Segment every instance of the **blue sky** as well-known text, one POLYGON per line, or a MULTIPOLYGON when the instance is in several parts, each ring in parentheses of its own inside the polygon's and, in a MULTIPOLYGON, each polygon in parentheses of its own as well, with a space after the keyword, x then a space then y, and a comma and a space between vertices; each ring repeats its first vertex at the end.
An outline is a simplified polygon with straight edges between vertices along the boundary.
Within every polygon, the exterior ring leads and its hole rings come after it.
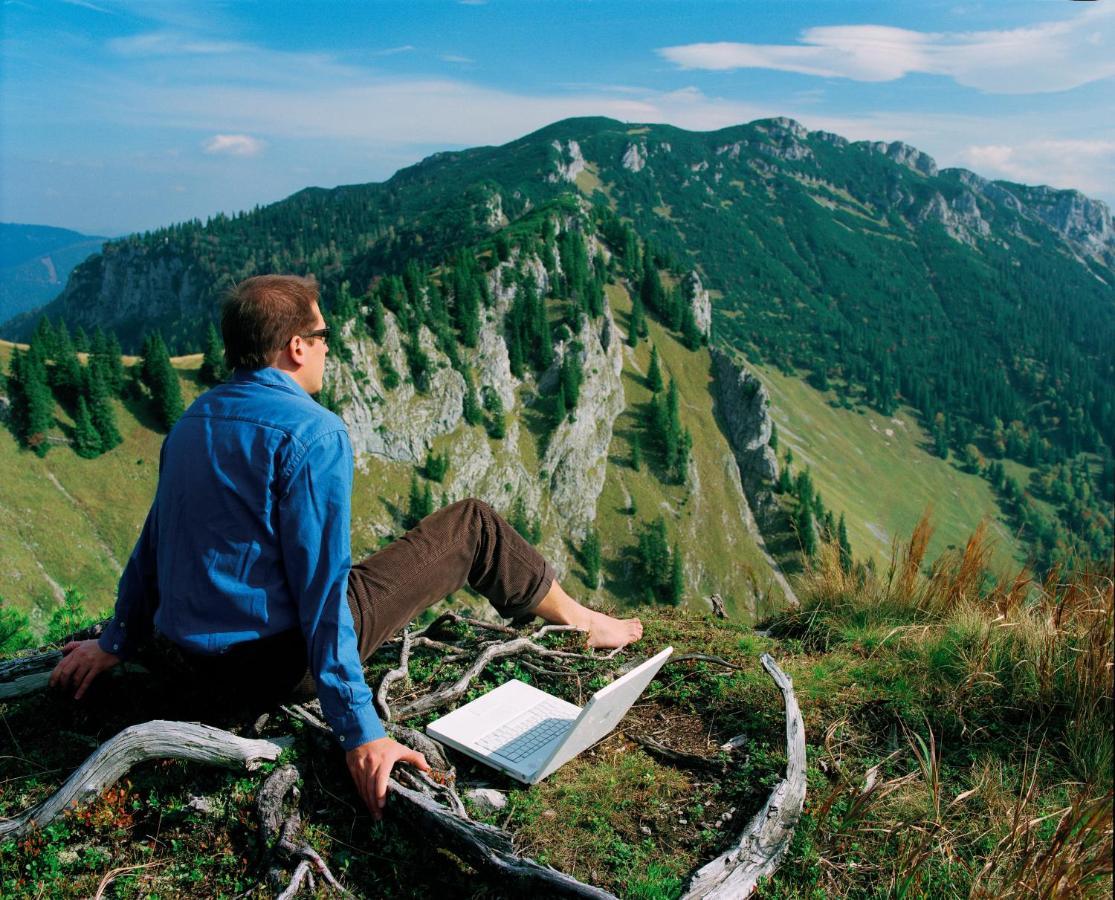
POLYGON ((132 0, 1 0, 0 31, 0 220, 55 225, 112 235, 269 203, 307 186, 377 181, 437 150, 506 142, 562 117, 591 114, 705 130, 778 114, 855 139, 903 140, 933 155, 941 166, 962 165, 988 177, 1076 188, 1111 203, 1115 200, 1115 0, 1016 0, 1012 2, 823 0, 735 0, 731 2, 478 0, 199 2, 132 0))

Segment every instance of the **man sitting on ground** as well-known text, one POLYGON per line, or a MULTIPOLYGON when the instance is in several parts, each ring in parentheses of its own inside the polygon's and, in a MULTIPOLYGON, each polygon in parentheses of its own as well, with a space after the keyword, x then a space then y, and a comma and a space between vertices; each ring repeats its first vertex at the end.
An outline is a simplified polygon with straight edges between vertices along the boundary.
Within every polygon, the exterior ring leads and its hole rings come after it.
POLYGON ((344 421, 311 399, 322 387, 330 332, 320 312, 315 280, 290 276, 259 276, 244 281, 232 291, 222 310, 222 329, 231 379, 200 396, 172 428, 162 447, 157 494, 120 582, 113 619, 99 639, 69 643, 51 676, 51 686, 74 690, 79 699, 98 675, 142 649, 145 659, 173 660, 200 696, 268 704, 317 693, 325 717, 342 746, 357 789, 377 821, 382 815, 390 772, 397 761, 429 769, 423 755, 388 738, 375 711, 361 665, 385 641, 422 611, 468 583, 505 618, 533 614, 551 623, 573 625, 587 633, 588 646, 615 649, 642 637, 639 619, 619 620, 578 604, 558 585, 552 566, 486 503, 465 498, 434 513, 393 543, 353 566, 350 553, 350 506, 354 460, 344 421))

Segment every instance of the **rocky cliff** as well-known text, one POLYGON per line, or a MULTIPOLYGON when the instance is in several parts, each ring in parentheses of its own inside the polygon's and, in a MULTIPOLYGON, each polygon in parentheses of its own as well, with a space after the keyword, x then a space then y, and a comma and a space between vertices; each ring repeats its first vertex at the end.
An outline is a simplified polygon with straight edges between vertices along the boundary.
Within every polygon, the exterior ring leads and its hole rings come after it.
POLYGON ((738 464, 742 481, 749 503, 760 525, 764 525, 774 506, 773 488, 779 476, 777 457, 769 445, 772 429, 772 421, 769 414, 770 401, 765 387, 758 378, 744 367, 736 364, 728 354, 714 349, 711 354, 718 413, 738 464))

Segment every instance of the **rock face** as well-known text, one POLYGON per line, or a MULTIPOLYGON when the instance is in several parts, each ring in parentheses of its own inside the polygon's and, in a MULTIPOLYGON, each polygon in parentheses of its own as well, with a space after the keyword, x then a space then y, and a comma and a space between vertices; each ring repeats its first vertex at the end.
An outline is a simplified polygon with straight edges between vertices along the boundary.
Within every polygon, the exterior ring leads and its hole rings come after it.
POLYGON ((692 307, 696 323, 699 330, 707 339, 711 333, 711 303, 708 291, 704 288, 698 273, 694 270, 687 275, 683 282, 683 295, 692 307))
POLYGON ((75 269, 64 291, 54 303, 57 310, 63 310, 69 328, 82 327, 91 332, 98 326, 115 332, 126 344, 146 330, 146 322, 166 315, 189 316, 198 314, 210 297, 212 286, 179 256, 146 253, 125 238, 119 242, 106 242, 101 256, 75 269))
POLYGON ((938 170, 936 163, 929 155, 901 142, 896 141, 891 143, 879 142, 865 142, 864 146, 874 152, 881 154, 910 169, 921 174, 931 177, 937 176, 938 170))
POLYGON ((1022 195, 1026 210, 1031 216, 1059 233, 1080 255, 1097 259, 1109 267, 1115 267, 1115 235, 1110 208, 1103 202, 1090 199, 1076 190, 1058 190, 1044 186, 1032 187, 1011 185, 1003 187, 1007 190, 1018 190, 1022 195))
POLYGON ((646 163, 647 153, 645 145, 639 143, 633 142, 628 144, 621 161, 624 168, 634 172, 639 172, 645 167, 646 163))
POLYGON ((577 141, 569 140, 564 149, 559 141, 555 140, 552 145, 558 154, 557 171, 548 175, 547 180, 551 182, 562 180, 574 183, 577 176, 585 167, 585 161, 580 147, 577 141))
POLYGON ((612 440, 614 422, 623 411, 625 403, 621 377, 623 355, 621 342, 613 339, 616 330, 610 307, 605 305, 604 314, 597 324, 586 318, 575 340, 584 349, 577 351, 573 338, 555 348, 555 372, 566 353, 579 353, 584 376, 572 420, 567 419, 558 426, 551 438, 542 461, 542 471, 548 473, 551 499, 555 511, 567 530, 582 538, 595 517, 596 505, 604 486, 608 448, 612 440))
MULTIPOLYGON (((1115 266, 1115 227, 1109 207, 1101 201, 1093 200, 1074 190, 1060 190, 1042 186, 1034 187, 1010 183, 990 181, 968 170, 957 168, 941 170, 941 176, 958 182, 964 186, 971 198, 950 204, 954 214, 962 219, 980 196, 994 204, 1005 208, 1023 219, 1039 223, 1057 233, 1079 258, 1092 258, 1110 268, 1115 266)), ((991 227, 985 223, 975 232, 986 235, 991 227)), ((1017 221, 1009 230, 1014 234, 1020 234, 1017 221)), ((943 214, 940 206, 934 215, 943 214)))
POLYGON ((769 444, 772 428, 772 421, 769 414, 769 397, 765 388, 756 376, 747 370, 736 365, 729 356, 714 348, 711 352, 716 398, 716 408, 724 423, 726 433, 738 464, 744 489, 752 509, 760 525, 765 525, 775 505, 772 491, 779 474, 777 459, 769 444))
POLYGON ((980 206, 974 194, 968 190, 964 190, 957 197, 947 202, 941 193, 936 192, 930 201, 917 215, 917 222, 934 221, 943 225, 947 233, 956 240, 975 247, 977 238, 987 238, 991 231, 991 226, 982 216, 980 206))
MULTIPOLYGON (((345 326, 344 336, 351 360, 335 360, 328 370, 329 385, 344 399, 341 414, 349 429, 358 467, 364 472, 378 460, 421 465, 435 440, 451 434, 448 477, 442 487, 450 501, 474 495, 505 511, 520 499, 529 518, 543 521, 547 537, 539 549, 562 575, 569 562, 566 540, 580 541, 595 518, 606 475, 607 456, 615 421, 626 407, 621 377, 623 350, 609 304, 597 320, 584 319, 579 333, 555 344, 555 364, 535 381, 531 374, 520 380, 511 373, 503 329, 504 319, 515 297, 515 280, 507 275, 514 269, 532 276, 541 295, 548 290, 549 276, 539 256, 522 256, 517 249, 510 258, 488 274, 492 307, 482 310, 477 349, 462 351, 472 369, 477 393, 489 391, 499 395, 507 418, 507 433, 501 441, 490 440, 482 427, 469 427, 463 420, 464 381, 423 325, 418 343, 432 362, 428 390, 420 393, 405 375, 408 371, 403 334, 392 312, 385 311, 385 333, 382 345, 355 331, 353 321, 345 326), (569 353, 579 354, 583 376, 576 409, 549 434, 541 460, 528 469, 519 445, 532 438, 522 432, 523 410, 558 377, 562 360, 569 353), (383 353, 404 379, 391 391, 385 389, 378 362, 383 353)), ((557 224, 562 228, 576 227, 572 217, 557 224)))
MULTIPOLYGON (((351 321, 346 327, 346 337, 353 361, 331 367, 330 382, 348 401, 342 411, 357 457, 370 455, 397 462, 421 463, 433 439, 454 429, 461 423, 465 382, 436 348, 432 335, 424 325, 420 333, 419 345, 435 361, 427 392, 420 393, 409 380, 404 380, 391 392, 386 392, 378 375, 377 349, 370 337, 353 338, 351 321)), ((381 351, 389 356, 396 371, 404 374, 408 369, 400 332, 392 313, 385 313, 386 333, 381 351)))

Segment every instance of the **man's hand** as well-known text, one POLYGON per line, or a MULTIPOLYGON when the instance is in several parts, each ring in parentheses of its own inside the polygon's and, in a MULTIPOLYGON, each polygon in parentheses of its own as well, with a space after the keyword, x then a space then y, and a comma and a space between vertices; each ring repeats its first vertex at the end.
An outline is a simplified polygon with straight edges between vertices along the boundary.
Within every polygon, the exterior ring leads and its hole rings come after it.
POLYGON ((431 771, 424 755, 401 744, 388 737, 384 737, 361 745, 346 753, 346 762, 357 789, 376 821, 381 820, 387 796, 388 779, 395 763, 402 762, 411 764, 426 772, 431 771))
POLYGON ((115 666, 121 661, 120 657, 102 650, 95 639, 81 641, 72 641, 62 648, 63 658, 52 671, 49 681, 50 687, 67 690, 74 687, 74 700, 81 699, 92 682, 99 674, 115 666))

